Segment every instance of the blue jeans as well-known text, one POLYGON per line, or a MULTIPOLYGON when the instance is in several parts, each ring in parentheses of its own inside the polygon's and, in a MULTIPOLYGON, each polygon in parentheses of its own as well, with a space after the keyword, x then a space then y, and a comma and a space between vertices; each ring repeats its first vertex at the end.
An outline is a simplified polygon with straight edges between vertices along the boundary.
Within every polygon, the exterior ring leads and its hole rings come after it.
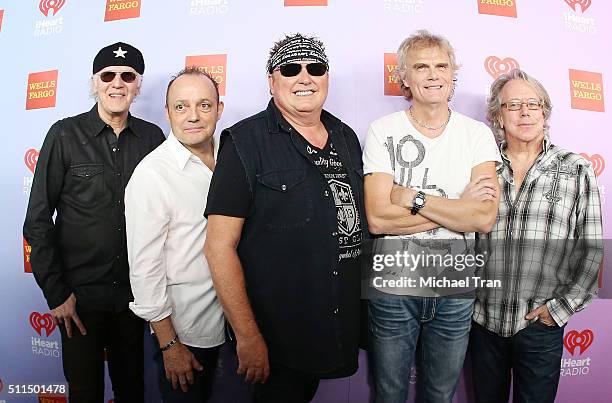
POLYGON ((470 338, 470 353, 474 383, 475 399, 477 403, 507 403, 509 399, 511 378, 513 382, 513 403, 554 403, 560 376, 560 363, 563 351, 563 327, 545 325, 538 321, 531 324, 511 337, 502 337, 473 322, 470 338))
POLYGON ((461 372, 468 343, 474 299, 464 298, 385 297, 369 300, 372 360, 377 403, 405 403, 408 395, 410 372, 414 359, 417 340, 421 335, 422 367, 418 372, 421 376, 424 402, 439 403, 451 402, 461 372))

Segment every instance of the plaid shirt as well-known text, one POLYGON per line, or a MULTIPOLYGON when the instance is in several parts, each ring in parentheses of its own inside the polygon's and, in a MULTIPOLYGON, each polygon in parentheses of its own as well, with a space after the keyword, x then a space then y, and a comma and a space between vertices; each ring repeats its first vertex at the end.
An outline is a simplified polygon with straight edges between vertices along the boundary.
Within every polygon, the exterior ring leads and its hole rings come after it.
POLYGON ((511 163, 505 153, 505 143, 501 145, 502 163, 497 172, 500 188, 500 201, 497 221, 492 231, 484 237, 489 260, 480 274, 482 279, 500 279, 502 288, 489 288, 483 287, 478 290, 473 319, 482 326, 503 337, 510 337, 529 325, 524 315, 545 303, 558 326, 564 325, 572 314, 584 308, 597 293, 597 279, 603 252, 601 210, 599 193, 593 169, 585 158, 557 147, 546 137, 543 142, 543 151, 527 173, 518 193, 515 187, 511 163))

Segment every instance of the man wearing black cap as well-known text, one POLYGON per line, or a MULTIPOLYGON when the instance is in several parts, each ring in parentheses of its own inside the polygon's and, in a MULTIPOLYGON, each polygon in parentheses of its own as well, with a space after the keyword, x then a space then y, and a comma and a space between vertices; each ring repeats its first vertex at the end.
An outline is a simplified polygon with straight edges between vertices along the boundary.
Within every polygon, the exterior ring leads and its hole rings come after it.
POLYGON ((101 402, 104 397, 104 365, 105 351, 113 387, 115 402, 143 402, 143 321, 128 310, 128 303, 133 300, 129 280, 123 199, 125 187, 135 167, 142 158, 165 140, 160 127, 129 115, 129 106, 138 94, 145 66, 141 51, 128 44, 119 42, 100 49, 93 62, 92 91, 98 103, 88 112, 58 121, 50 129, 43 143, 35 172, 24 228, 24 236, 32 247, 31 260, 33 274, 45 297, 62 337, 62 354, 64 373, 69 385, 70 402, 101 402))
POLYGON ((223 131, 217 167, 213 176, 207 201, 208 229, 205 250, 217 293, 236 335, 240 374, 244 374, 247 381, 255 382, 255 400, 260 403, 300 403, 310 401, 316 392, 320 379, 346 377, 357 371, 360 318, 360 257, 362 240, 367 234, 363 197, 361 150, 355 131, 323 109, 329 86, 329 67, 323 44, 318 39, 297 34, 281 39, 271 50, 267 66, 269 86, 272 97, 266 110, 248 118, 223 131))

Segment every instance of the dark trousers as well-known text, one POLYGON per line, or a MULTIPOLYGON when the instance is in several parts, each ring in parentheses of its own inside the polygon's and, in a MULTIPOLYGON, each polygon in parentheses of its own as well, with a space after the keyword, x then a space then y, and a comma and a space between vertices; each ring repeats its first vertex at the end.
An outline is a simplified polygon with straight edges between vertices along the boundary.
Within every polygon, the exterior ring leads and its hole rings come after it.
MULTIPOLYGON (((176 389, 172 389, 172 382, 167 380, 164 364, 162 352, 158 349, 154 356, 155 361, 158 369, 158 383, 163 402, 168 403, 202 403, 208 401, 212 394, 212 387, 220 349, 220 346, 209 348, 199 348, 186 346, 194 355, 196 359, 204 368, 203 371, 193 370, 194 380, 194 385, 188 385, 188 392, 183 392, 179 384, 176 389)), ((156 345, 158 345, 157 338, 153 335, 152 336, 156 345)))
POLYGON ((62 357, 64 374, 69 386, 69 402, 74 403, 100 403, 104 401, 104 369, 105 349, 108 362, 108 368, 113 390, 115 403, 144 403, 144 380, 143 376, 144 364, 143 343, 144 321, 136 316, 129 310, 118 313, 101 311, 84 311, 77 309, 78 314, 86 330, 86 336, 82 335, 74 323, 72 323, 72 337, 68 339, 64 326, 60 325, 62 344, 62 357))
POLYGON ((287 367, 279 364, 270 363, 270 374, 268 380, 263 384, 259 383, 254 385, 254 402, 259 403, 303 403, 310 402, 316 394, 320 379, 317 375, 305 373, 287 367))
POLYGON ((545 325, 538 321, 523 329, 513 336, 509 337, 502 337, 473 322, 470 337, 470 344, 469 348, 472 366, 475 399, 476 403, 508 403, 511 381, 512 379, 513 397, 513 403, 554 403, 560 376, 560 361, 562 357, 564 328, 556 326, 550 327, 545 325))

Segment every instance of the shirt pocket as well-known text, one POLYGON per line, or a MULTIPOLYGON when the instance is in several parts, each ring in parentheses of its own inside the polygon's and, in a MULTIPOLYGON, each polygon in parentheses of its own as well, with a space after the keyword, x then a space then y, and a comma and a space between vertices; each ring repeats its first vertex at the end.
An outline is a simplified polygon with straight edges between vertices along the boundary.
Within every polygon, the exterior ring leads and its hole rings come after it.
POLYGON ((314 213, 314 207, 311 188, 307 180, 305 169, 286 169, 282 170, 272 171, 257 175, 257 181, 256 200, 260 202, 255 205, 256 210, 261 210, 267 230, 284 231, 303 227, 311 221, 314 213))
POLYGON ((70 191, 77 199, 85 203, 91 203, 102 197, 104 190, 104 164, 79 164, 70 166, 71 187, 70 191))

